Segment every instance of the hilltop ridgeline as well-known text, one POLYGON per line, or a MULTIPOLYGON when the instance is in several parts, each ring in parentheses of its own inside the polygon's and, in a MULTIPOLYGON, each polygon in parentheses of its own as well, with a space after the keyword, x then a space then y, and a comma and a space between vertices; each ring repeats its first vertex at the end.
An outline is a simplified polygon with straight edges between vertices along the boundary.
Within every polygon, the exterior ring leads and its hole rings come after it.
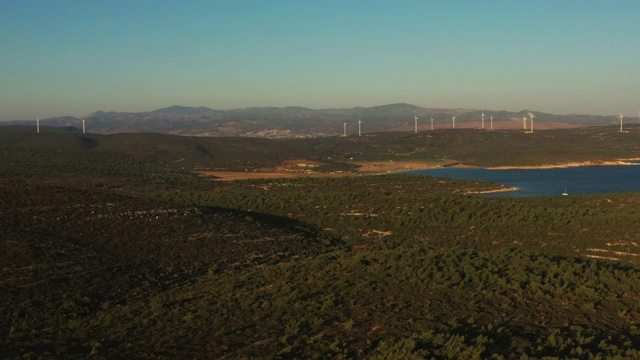
MULTIPOLYGON (((69 116, 40 119, 42 125, 63 127, 68 126, 81 127, 81 120, 85 119, 91 132, 107 134, 129 132, 152 132, 196 136, 244 136, 273 138, 316 137, 343 134, 345 122, 348 133, 357 133, 358 119, 362 120, 364 132, 403 131, 411 130, 415 127, 414 117, 418 116, 418 127, 424 130, 431 129, 431 117, 436 129, 451 128, 452 116, 456 117, 457 126, 463 128, 482 128, 482 113, 485 112, 484 128, 489 129, 492 116, 495 129, 517 129, 523 126, 523 118, 534 112, 537 128, 560 128, 611 124, 616 122, 616 117, 588 115, 557 115, 527 110, 516 112, 488 110, 466 109, 427 108, 405 103, 369 107, 358 107, 343 109, 311 109, 303 107, 255 107, 226 110, 217 110, 206 107, 196 107, 174 106, 147 112, 111 112, 97 111, 81 119, 69 116)), ((6 125, 24 125, 33 123, 30 120, 6 122, 6 125)))

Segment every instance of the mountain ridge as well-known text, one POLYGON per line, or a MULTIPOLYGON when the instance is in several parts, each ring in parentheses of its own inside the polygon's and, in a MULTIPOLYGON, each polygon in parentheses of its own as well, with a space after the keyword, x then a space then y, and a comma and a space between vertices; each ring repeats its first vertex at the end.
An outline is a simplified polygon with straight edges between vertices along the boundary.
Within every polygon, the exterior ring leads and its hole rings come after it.
MULTIPOLYGON (((275 107, 252 107, 224 110, 218 110, 203 106, 195 107, 176 105, 150 111, 134 112, 97 111, 82 118, 67 116, 40 119, 41 125, 66 127, 71 126, 81 127, 82 119, 86 120, 88 131, 103 134, 134 132, 153 132, 193 136, 242 136, 275 138, 284 137, 310 137, 342 135, 344 131, 353 133, 358 131, 358 121, 362 121, 361 130, 366 132, 411 131, 415 126, 414 117, 417 116, 419 130, 428 130, 432 127, 430 121, 433 117, 434 129, 452 128, 452 117, 456 116, 456 128, 482 128, 482 113, 485 113, 484 128, 489 130, 492 116, 495 129, 518 129, 524 126, 521 120, 531 113, 535 114, 534 120, 538 129, 576 127, 599 125, 609 125, 617 122, 617 118, 612 116, 586 115, 558 115, 526 109, 515 112, 503 110, 486 110, 459 108, 436 108, 424 107, 406 103, 394 103, 385 105, 366 107, 315 109, 297 106, 275 107)), ((5 122, 0 125, 32 125, 32 121, 22 120, 5 122)), ((530 125, 528 118, 524 123, 530 125)))

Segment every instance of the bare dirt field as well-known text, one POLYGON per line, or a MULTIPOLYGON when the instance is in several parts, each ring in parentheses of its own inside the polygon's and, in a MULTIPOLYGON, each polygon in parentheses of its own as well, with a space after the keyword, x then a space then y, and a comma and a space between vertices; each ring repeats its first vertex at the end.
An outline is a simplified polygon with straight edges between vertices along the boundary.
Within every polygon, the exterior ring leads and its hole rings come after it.
POLYGON ((429 162, 398 162, 391 161, 369 162, 352 162, 349 164, 354 164, 359 166, 357 172, 334 172, 330 173, 322 172, 316 172, 310 169, 315 163, 304 160, 290 160, 275 169, 265 169, 265 171, 249 171, 241 172, 219 171, 197 171, 198 175, 215 177, 215 180, 226 181, 254 179, 282 178, 315 177, 319 178, 328 177, 353 176, 361 174, 376 174, 393 173, 405 171, 431 168, 443 166, 443 163, 429 162), (306 170, 302 171, 295 168, 301 168, 306 170))
POLYGON ((414 170, 425 169, 446 166, 450 163, 436 162, 409 162, 387 161, 382 161, 376 162, 370 161, 372 162, 349 162, 352 164, 359 165, 358 172, 361 173, 391 173, 414 170))

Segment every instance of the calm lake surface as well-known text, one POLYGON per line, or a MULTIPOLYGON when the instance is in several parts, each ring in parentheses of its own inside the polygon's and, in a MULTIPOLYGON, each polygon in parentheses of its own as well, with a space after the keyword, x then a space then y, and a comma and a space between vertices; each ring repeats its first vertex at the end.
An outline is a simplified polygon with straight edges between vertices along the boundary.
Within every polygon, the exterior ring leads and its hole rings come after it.
POLYGON ((479 168, 443 168, 411 171, 406 173, 413 174, 428 175, 440 177, 475 180, 485 180, 519 188, 520 191, 489 194, 485 196, 561 196, 565 189, 569 195, 603 193, 628 192, 626 191, 640 192, 640 164, 627 166, 590 166, 548 169, 526 169, 490 170, 479 168))

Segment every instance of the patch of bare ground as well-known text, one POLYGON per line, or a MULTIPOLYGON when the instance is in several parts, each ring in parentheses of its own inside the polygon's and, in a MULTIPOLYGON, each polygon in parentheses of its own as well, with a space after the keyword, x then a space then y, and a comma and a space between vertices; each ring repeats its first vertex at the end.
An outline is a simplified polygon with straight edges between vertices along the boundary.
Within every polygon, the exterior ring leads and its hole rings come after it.
POLYGON ((633 241, 628 242, 626 241, 618 241, 613 243, 609 242, 605 244, 608 246, 629 246, 638 247, 638 243, 637 243, 633 241))
POLYGON ((196 173, 202 176, 208 177, 212 177, 216 180, 223 181, 246 180, 253 179, 262 179, 285 178, 295 178, 308 176, 321 177, 320 175, 324 175, 324 177, 336 176, 332 174, 320 174, 318 173, 314 174, 298 173, 276 172, 269 172, 257 171, 247 172, 219 171, 197 171, 196 173))
POLYGON ((363 173, 391 173, 415 170, 435 168, 449 165, 448 163, 436 162, 421 162, 415 161, 411 162, 397 161, 367 161, 363 162, 350 162, 350 164, 359 165, 358 172, 363 173))
POLYGON ((371 230, 364 233, 363 232, 363 236, 370 237, 375 237, 379 238, 380 237, 389 236, 393 234, 393 232, 389 231, 373 230, 371 230))
POLYGON ((378 331, 383 329, 383 326, 379 325, 376 325, 371 327, 370 332, 373 332, 378 331))
POLYGON ((501 186, 498 188, 486 190, 465 190, 462 192, 466 195, 467 194, 485 194, 496 193, 507 192, 518 191, 522 189, 515 187, 501 186))
POLYGON ((284 172, 303 173, 307 173, 314 172, 314 169, 327 164, 321 162, 309 160, 285 160, 279 165, 275 168, 275 172, 284 172))
POLYGON ((594 248, 588 248, 585 250, 593 252, 606 253, 621 256, 640 256, 640 254, 618 251, 604 249, 594 248))
POLYGON ((323 178, 328 177, 333 177, 352 176, 360 174, 372 174, 393 173, 412 170, 425 169, 443 166, 441 162, 399 162, 389 161, 367 162, 350 162, 350 164, 354 164, 359 166, 357 172, 319 172, 314 169, 321 166, 325 163, 309 160, 287 160, 274 168, 257 171, 246 171, 242 172, 238 171, 196 171, 196 173, 202 176, 215 178, 215 180, 226 181, 256 179, 290 178, 305 177, 323 178))
POLYGON ((379 214, 372 213, 354 212, 342 212, 344 213, 340 213, 340 215, 347 216, 364 216, 377 217, 378 215, 379 214))
POLYGON ((594 259, 611 260, 615 261, 619 261, 621 259, 617 258, 609 257, 594 255, 587 254, 586 257, 594 259))

